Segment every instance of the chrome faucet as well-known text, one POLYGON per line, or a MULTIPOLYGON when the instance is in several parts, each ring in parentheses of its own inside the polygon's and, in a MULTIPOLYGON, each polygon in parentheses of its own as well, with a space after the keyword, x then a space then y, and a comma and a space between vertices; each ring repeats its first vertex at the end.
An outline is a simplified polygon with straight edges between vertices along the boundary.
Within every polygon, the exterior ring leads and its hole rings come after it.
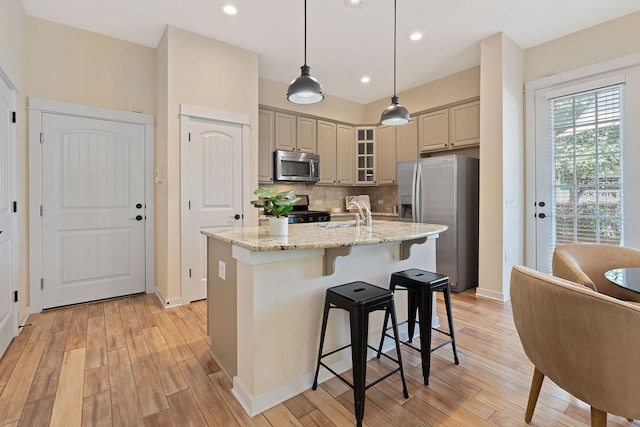
POLYGON ((371 212, 367 205, 364 204, 362 205, 354 201, 352 201, 348 204, 347 209, 349 209, 353 206, 357 207, 359 213, 357 222, 362 221, 366 227, 372 227, 372 221, 371 212), (363 212, 363 207, 366 212, 366 216, 363 212))

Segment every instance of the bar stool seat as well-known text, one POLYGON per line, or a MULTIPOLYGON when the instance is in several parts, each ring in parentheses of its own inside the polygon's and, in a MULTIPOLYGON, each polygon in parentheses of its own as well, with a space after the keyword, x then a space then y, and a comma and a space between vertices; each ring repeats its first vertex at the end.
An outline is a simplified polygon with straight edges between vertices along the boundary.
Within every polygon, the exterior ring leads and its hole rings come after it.
MULTIPOLYGON (((409 269, 403 271, 392 273, 390 283, 390 291, 401 290, 408 290, 408 318, 407 322, 409 339, 401 343, 420 352, 424 384, 427 385, 430 371, 430 353, 446 345, 451 343, 455 364, 459 365, 459 361, 456 348, 448 276, 420 269, 409 269), (449 332, 431 327, 433 292, 443 292, 449 328, 449 332), (431 348, 432 330, 448 336, 449 339, 431 348), (420 349, 411 344, 413 339, 416 323, 420 323, 420 349), (418 313, 420 321, 416 322, 416 313, 418 313), (403 289, 395 289, 399 287, 403 289)), ((384 322, 385 327, 381 339, 378 351, 378 358, 380 356, 385 336, 391 336, 386 333, 391 328, 387 327, 388 316, 386 314, 384 322)))
POLYGON ((354 390, 354 398, 355 414, 358 427, 362 426, 362 422, 364 414, 365 390, 394 374, 400 372, 404 397, 409 398, 402 364, 395 311, 393 292, 364 282, 357 281, 342 285, 328 288, 326 292, 320 342, 318 353, 317 365, 312 390, 317 389, 320 365, 324 367, 354 390), (366 371, 367 349, 379 350, 367 344, 368 333, 369 313, 379 310, 385 310, 385 327, 390 314, 392 323, 389 329, 393 329, 397 355, 397 359, 383 355, 397 364, 397 368, 374 381, 366 386, 366 371), (339 348, 323 354, 323 348, 329 311, 334 308, 338 308, 348 311, 350 315, 350 325, 351 343, 339 348), (331 355, 351 346, 353 369, 353 384, 348 381, 321 360, 325 357, 331 355))

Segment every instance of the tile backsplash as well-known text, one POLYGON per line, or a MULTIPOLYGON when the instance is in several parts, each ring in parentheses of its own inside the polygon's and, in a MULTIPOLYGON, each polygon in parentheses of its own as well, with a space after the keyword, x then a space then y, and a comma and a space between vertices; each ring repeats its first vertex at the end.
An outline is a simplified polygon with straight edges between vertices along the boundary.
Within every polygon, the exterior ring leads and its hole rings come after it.
POLYGON ((373 187, 375 186, 330 186, 310 184, 288 184, 276 184, 275 186, 281 191, 292 189, 298 194, 304 194, 309 195, 310 210, 330 210, 332 206, 339 206, 342 211, 345 211, 345 200, 346 196, 367 194, 370 198, 372 212, 378 212, 391 213, 397 204, 397 185, 373 187))

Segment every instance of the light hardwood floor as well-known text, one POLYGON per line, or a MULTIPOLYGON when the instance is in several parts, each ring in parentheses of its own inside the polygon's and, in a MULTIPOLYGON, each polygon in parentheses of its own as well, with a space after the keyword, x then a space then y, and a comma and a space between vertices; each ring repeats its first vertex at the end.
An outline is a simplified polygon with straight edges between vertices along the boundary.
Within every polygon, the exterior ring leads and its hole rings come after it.
MULTIPOLYGON (((206 332, 206 301, 165 310, 154 295, 140 295, 49 311, 29 317, 27 324, 0 361, 0 425, 37 426, 274 426, 354 426, 352 391, 334 377, 314 391, 309 390, 253 418, 247 416, 230 392, 231 382, 207 353, 209 342, 206 332)), ((422 386, 418 354, 409 349, 403 351, 410 398, 403 399, 398 374, 367 390, 364 421, 368 427, 471 426, 525 426, 524 415, 533 368, 523 352, 513 325, 510 305, 476 298, 473 291, 453 295, 453 307, 460 366, 453 365, 450 345, 433 352, 430 386, 422 386)), ((589 426, 589 407, 545 380, 533 420, 535 426, 589 426)), ((639 426, 622 418, 609 415, 609 426, 639 426)), ((385 368, 379 360, 368 363, 368 371, 373 377, 385 368)), ((438 312, 444 320, 443 303, 438 300, 438 312)))

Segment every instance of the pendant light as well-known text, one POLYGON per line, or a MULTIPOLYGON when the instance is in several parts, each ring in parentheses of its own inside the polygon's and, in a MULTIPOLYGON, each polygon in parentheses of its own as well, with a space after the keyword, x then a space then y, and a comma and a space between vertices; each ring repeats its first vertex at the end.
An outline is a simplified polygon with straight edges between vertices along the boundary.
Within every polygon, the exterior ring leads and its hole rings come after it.
POLYGON ((317 79, 310 75, 310 68, 306 62, 307 27, 307 14, 306 10, 307 2, 306 0, 304 2, 304 64, 301 68, 301 76, 292 81, 288 88, 287 95, 287 99, 291 102, 297 104, 313 104, 322 101, 324 98, 323 88, 317 79))
POLYGON ((393 96, 391 99, 391 105, 384 110, 381 115, 381 124, 386 125, 392 125, 392 126, 405 124, 409 122, 410 118, 408 110, 403 106, 398 103, 398 98, 396 94, 396 52, 397 14, 396 10, 397 6, 397 0, 394 0, 394 89, 393 96))

